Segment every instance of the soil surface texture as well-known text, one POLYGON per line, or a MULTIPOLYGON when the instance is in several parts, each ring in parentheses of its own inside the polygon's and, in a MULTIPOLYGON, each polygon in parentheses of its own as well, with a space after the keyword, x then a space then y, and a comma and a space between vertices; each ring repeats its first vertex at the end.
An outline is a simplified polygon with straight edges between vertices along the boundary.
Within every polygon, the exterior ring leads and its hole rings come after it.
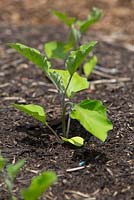
MULTIPOLYGON (((5 45, 8 42, 13 42, 18 41, 43 51, 43 44, 47 41, 55 39, 65 39, 67 32, 60 26, 50 27, 52 26, 20 27, 11 28, 3 26, 0 31, 0 124, 0 148, 3 154, 11 163, 23 158, 26 159, 26 163, 19 174, 14 187, 14 193, 19 197, 19 189, 26 186, 30 183, 31 178, 43 170, 53 170, 58 174, 58 179, 57 183, 53 185, 41 199, 64 200, 85 200, 89 199, 96 200, 130 200, 134 198, 133 187, 133 133, 134 117, 133 113, 134 91, 133 72, 134 62, 134 56, 133 52, 114 44, 113 45, 100 41, 95 49, 95 53, 98 58, 98 64, 109 72, 98 73, 99 71, 94 72, 90 79, 91 84, 89 89, 80 93, 74 100, 77 102, 85 98, 97 99, 102 100, 104 104, 108 107, 108 113, 109 117, 113 123, 114 129, 109 133, 108 138, 103 144, 88 133, 76 122, 72 120, 71 135, 80 135, 85 137, 85 146, 82 148, 75 148, 69 145, 62 145, 57 143, 55 136, 38 122, 14 109, 11 105, 15 102, 22 103, 35 103, 44 106, 47 112, 48 120, 57 131, 61 132, 61 125, 59 122, 61 110, 60 109, 60 99, 54 87, 44 76, 42 72, 14 51, 5 45), (68 171, 79 166, 81 161, 85 162, 83 169, 75 171, 68 171)), ((4 188, 2 180, 0 180, 0 200, 8 200, 7 192, 4 188)), ((98 39, 91 31, 90 39, 98 39)), ((84 41, 89 40, 89 36, 85 36, 84 41)))
MULTIPOLYGON (((14 185, 14 194, 20 199, 20 189, 29 185, 32 177, 45 170, 54 170, 58 176, 58 180, 41 198, 41 200, 130 200, 134 199, 134 160, 133 158, 134 136, 133 132, 134 128, 134 45, 134 0, 114 0, 110 1, 106 0, 70 0, 66 1, 56 0, 40 0, 36 1, 32 0, 0 0, 0 149, 3 155, 11 164, 23 158, 26 160, 25 165, 19 173, 14 185), (6 45, 9 42, 19 42, 38 49, 43 53, 43 44, 48 41, 53 40, 65 41, 69 30, 53 16, 51 15, 50 10, 54 9, 65 12, 72 16, 82 19, 86 18, 93 5, 102 9, 104 14, 102 20, 91 27, 91 28, 83 38, 83 42, 96 39, 98 43, 94 51, 98 58, 98 62, 99 68, 95 70, 89 79, 90 83, 90 88, 79 93, 73 100, 75 102, 88 98, 101 100, 108 107, 108 115, 113 124, 113 130, 109 132, 107 140, 103 144, 98 140, 85 131, 76 121, 71 121, 71 127, 70 136, 80 135, 85 138, 85 145, 81 148, 74 148, 73 146, 65 144, 62 145, 57 142, 55 136, 46 128, 35 120, 23 114, 11 106, 14 103, 33 103, 41 105, 45 108, 47 115, 47 120, 58 133, 61 133, 60 116, 61 118, 60 99, 55 88, 40 70, 6 45), (83 162, 82 169, 75 170, 83 162)), ((9 198, 6 187, 4 185, 3 180, 0 176, 0 200, 8 200, 9 198)), ((54 63, 54 65, 62 66, 61 62, 54 63)))

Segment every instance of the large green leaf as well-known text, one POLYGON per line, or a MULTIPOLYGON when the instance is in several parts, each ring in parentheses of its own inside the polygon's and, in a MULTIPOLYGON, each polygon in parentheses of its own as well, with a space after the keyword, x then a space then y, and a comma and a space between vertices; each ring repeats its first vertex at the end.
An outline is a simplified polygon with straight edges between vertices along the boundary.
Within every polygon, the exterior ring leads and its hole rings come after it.
POLYGON ((46 171, 48 172, 44 172, 38 176, 33 178, 33 179, 30 185, 27 189, 23 189, 21 192, 22 196, 24 199, 25 200, 36 200, 51 186, 57 179, 57 177, 55 173, 50 171, 46 171))
POLYGON ((112 123, 108 120, 106 112, 106 108, 105 107, 102 103, 101 101, 92 100, 86 99, 88 100, 84 100, 80 103, 75 105, 70 115, 72 119, 77 119, 85 129, 91 133, 99 139, 104 142, 107 137, 107 131, 112 130, 112 123))
POLYGON ((52 42, 45 43, 44 48, 46 55, 47 53, 48 58, 63 59, 64 59, 66 55, 65 50, 65 44, 63 42, 55 41, 50 41, 52 42))
POLYGON ((92 57, 83 65, 83 69, 84 73, 87 77, 91 74, 97 62, 97 58, 98 57, 94 56, 92 57))
POLYGON ((74 22, 75 22, 75 18, 73 17, 68 17, 66 13, 62 13, 58 11, 53 10, 52 13, 54 15, 68 26, 71 27, 74 22))
POLYGON ((8 45, 16 50, 22 55, 31 61, 36 65, 42 70, 43 70, 46 74, 51 65, 50 63, 45 56, 41 55, 41 53, 37 50, 33 48, 27 46, 19 43, 9 43, 8 45))
MULTIPOLYGON (((74 73, 68 88, 67 90, 67 94, 66 92, 68 98, 72 97, 73 94, 80 91, 88 88, 89 87, 89 83, 86 78, 84 78, 80 76, 79 75, 76 71, 75 73, 74 73)), ((49 70, 51 72, 55 72, 61 76, 62 83, 64 86, 65 89, 67 85, 69 80, 70 76, 69 72, 66 70, 60 70, 53 69, 49 70)))
POLYGON ((81 65, 86 57, 96 44, 98 42, 94 41, 92 41, 90 42, 80 46, 78 49, 79 50, 73 51, 71 51, 67 59, 65 65, 66 63, 66 67, 70 74, 71 75, 73 75, 74 72, 76 72, 77 68, 81 65))
POLYGON ((76 136, 75 137, 69 138, 70 139, 63 137, 60 138, 65 142, 67 142, 73 144, 75 146, 80 147, 84 145, 84 139, 82 137, 76 136))
POLYGON ((16 177, 18 173, 23 166, 25 162, 25 160, 19 160, 17 163, 13 164, 9 164, 6 169, 7 169, 7 173, 11 180, 13 181, 16 177))
POLYGON ((79 27, 79 28, 81 32, 82 33, 86 32, 90 27, 92 25, 95 23, 101 18, 102 14, 102 10, 99 9, 94 7, 91 12, 91 16, 90 14, 87 19, 83 21, 78 20, 77 22, 76 22, 79 27))
POLYGON ((46 115, 44 110, 43 107, 39 106, 40 105, 30 104, 25 105, 21 104, 13 104, 14 107, 27 114, 30 116, 31 116, 38 120, 44 124, 46 123, 46 115))

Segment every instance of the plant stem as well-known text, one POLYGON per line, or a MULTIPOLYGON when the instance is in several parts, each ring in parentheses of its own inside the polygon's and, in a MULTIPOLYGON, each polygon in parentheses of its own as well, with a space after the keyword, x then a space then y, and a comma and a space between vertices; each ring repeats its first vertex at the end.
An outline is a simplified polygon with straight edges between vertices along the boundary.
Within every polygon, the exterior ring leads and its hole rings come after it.
POLYGON ((60 138, 57 134, 53 129, 52 127, 47 124, 45 125, 50 129, 48 130, 52 130, 51 131, 56 137, 59 143, 60 142, 61 144, 61 139, 60 138))
POLYGON ((70 115, 70 113, 69 113, 67 126, 66 137, 67 139, 69 136, 70 124, 71 120, 70 115))
POLYGON ((71 75, 68 82, 66 87, 65 90, 65 91, 62 97, 62 128, 63 136, 66 137, 66 122, 65 118, 66 110, 65 98, 66 96, 67 90, 71 81, 73 75, 71 75))
POLYGON ((62 102, 62 130, 64 138, 66 135, 66 123, 65 116, 66 112, 65 99, 63 99, 62 102))

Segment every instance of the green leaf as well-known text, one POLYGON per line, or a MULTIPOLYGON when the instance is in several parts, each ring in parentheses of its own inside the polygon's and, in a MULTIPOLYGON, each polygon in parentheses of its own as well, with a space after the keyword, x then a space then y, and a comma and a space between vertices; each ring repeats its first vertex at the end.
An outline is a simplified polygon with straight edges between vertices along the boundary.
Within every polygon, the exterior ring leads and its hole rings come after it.
POLYGON ((44 110, 43 107, 39 106, 40 105, 30 104, 25 105, 21 104, 13 104, 14 107, 34 118, 38 120, 44 124, 46 123, 46 115, 44 110))
POLYGON ((13 164, 9 164, 6 169, 7 169, 7 173, 11 180, 13 181, 16 177, 18 173, 23 166, 25 162, 25 160, 19 160, 17 163, 13 164))
MULTIPOLYGON (((86 78, 84 78, 80 76, 79 75, 76 71, 75 73, 74 73, 68 88, 66 93, 68 98, 72 97, 73 94, 80 91, 88 88, 89 87, 89 83, 86 78)), ((66 88, 69 80, 70 76, 69 72, 66 70, 62 70, 52 69, 48 71, 53 72, 55 72, 61 76, 62 83, 64 86, 64 88, 66 88)))
POLYGON ((44 71, 46 74, 48 70, 51 66, 50 62, 49 62, 45 56, 41 55, 41 53, 37 50, 33 48, 27 46, 19 43, 9 43, 8 45, 14 49, 26 58, 33 62, 36 65, 43 71, 44 71))
POLYGON ((49 77, 52 82, 56 87, 59 92, 63 94, 65 90, 65 88, 62 80, 62 76, 58 73, 57 72, 57 71, 51 69, 50 71, 49 69, 49 77))
POLYGON ((65 46, 65 50, 68 51, 71 49, 75 49, 79 47, 78 46, 81 35, 80 31, 75 28, 72 26, 70 30, 70 31, 69 35, 68 40, 65 46))
POLYGON ((48 57, 48 58, 63 59, 64 59, 66 55, 64 47, 66 45, 62 42, 54 41, 46 43, 45 42, 44 49, 45 51, 48 57))
POLYGON ((80 46, 78 50, 75 51, 71 51, 70 54, 67 59, 65 64, 68 71, 69 71, 70 75, 73 75, 74 72, 76 72, 77 68, 81 65, 86 57, 96 44, 98 42, 93 41, 91 42, 90 42, 80 46))
POLYGON ((104 142, 107 137, 107 131, 112 130, 112 123, 108 120, 106 112, 106 108, 103 105, 101 101, 92 100, 86 99, 88 100, 84 100, 78 104, 75 105, 71 113, 70 117, 79 121, 82 126, 88 131, 93 134, 93 135, 99 139, 104 142))
POLYGON ((77 137, 73 137, 69 139, 64 137, 61 137, 61 139, 65 142, 67 142, 73 144, 75 146, 76 146, 80 147, 84 145, 84 139, 82 137, 76 136, 77 137))
POLYGON ((14 196, 13 195, 11 200, 16 200, 18 199, 14 196))
POLYGON ((87 77, 91 74, 93 70, 96 65, 97 61, 97 58, 98 57, 94 56, 90 58, 83 66, 84 73, 87 77))
POLYGON ((44 172, 40 175, 36 177, 34 177, 30 185, 27 189, 23 189, 21 192, 22 196, 24 199, 25 200, 36 200, 51 186, 57 179, 57 177, 55 173, 50 171, 46 171, 48 172, 44 172))
POLYGON ((13 184, 12 181, 6 178, 5 181, 6 186, 10 194, 11 193, 12 193, 13 184))
POLYGON ((81 32, 82 33, 86 32, 90 27, 92 25, 98 21, 98 19, 99 21, 102 15, 102 10, 99 9, 94 7, 91 12, 91 16, 90 14, 87 19, 83 21, 78 20, 76 23, 78 25, 81 32))
POLYGON ((73 17, 68 17, 66 13, 62 13, 58 11, 53 10, 52 13, 54 15, 60 20, 66 24, 67 26, 71 27, 74 22, 75 22, 75 18, 73 17))
POLYGON ((0 154, 0 172, 2 170, 5 164, 5 160, 1 154, 1 151, 0 154))

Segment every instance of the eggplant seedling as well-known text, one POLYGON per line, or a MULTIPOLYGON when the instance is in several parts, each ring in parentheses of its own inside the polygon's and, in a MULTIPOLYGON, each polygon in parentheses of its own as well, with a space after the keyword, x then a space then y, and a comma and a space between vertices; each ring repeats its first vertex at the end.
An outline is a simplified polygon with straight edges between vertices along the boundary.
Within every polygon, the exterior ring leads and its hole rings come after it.
MULTIPOLYGON (((60 41, 52 41, 45 43, 44 48, 47 55, 49 59, 59 59, 63 60, 68 57, 67 56, 71 50, 76 50, 81 44, 82 38, 89 28, 94 24, 101 19, 102 15, 102 10, 101 10, 97 8, 93 7, 90 14, 88 15, 87 19, 83 20, 79 20, 74 17, 70 17, 65 13, 53 10, 52 13, 55 16, 67 26, 69 30, 68 38, 66 42, 65 43, 60 41)), ((84 66, 83 64, 80 68, 80 71, 83 72, 86 77, 89 77, 97 63, 97 58, 96 56, 88 55, 86 60, 85 61, 84 66)))
MULTIPOLYGON (((55 181, 56 183, 57 178, 56 174, 54 172, 50 171, 44 171, 39 175, 33 178, 30 185, 27 188, 21 189, 21 199, 26 200, 37 200, 55 181)), ((7 189, 9 194, 9 199, 13 200, 17 200, 18 199, 14 194, 14 190, 13 192, 14 186, 14 182, 17 176, 21 169, 24 165, 25 161, 23 160, 19 160, 17 163, 13 164, 8 164, 6 159, 0 154, 0 177, 7 189)))
POLYGON ((106 108, 104 106, 101 101, 86 99, 77 104, 72 101, 72 97, 80 91, 84 90, 89 88, 89 83, 86 77, 83 77, 77 73, 78 69, 84 61, 95 46, 97 41, 92 41, 82 45, 76 50, 69 52, 67 59, 65 59, 65 70, 51 68, 51 64, 46 55, 42 55, 38 50, 29 47, 19 43, 10 43, 9 46, 17 50, 21 54, 32 62, 39 67, 55 86, 61 98, 61 108, 62 112, 61 114, 62 134, 61 136, 54 130, 52 128, 48 123, 46 119, 45 109, 39 105, 31 104, 26 105, 20 104, 14 104, 14 107, 38 120, 50 129, 55 136, 60 141, 68 142, 78 147, 83 146, 84 142, 83 138, 78 136, 70 138, 69 134, 70 128, 70 120, 73 119, 78 120, 83 127, 90 133, 99 139, 104 142, 107 137, 107 132, 112 129, 112 123, 108 120, 106 112, 106 108), (66 116, 68 116, 68 120, 66 120, 66 116))

